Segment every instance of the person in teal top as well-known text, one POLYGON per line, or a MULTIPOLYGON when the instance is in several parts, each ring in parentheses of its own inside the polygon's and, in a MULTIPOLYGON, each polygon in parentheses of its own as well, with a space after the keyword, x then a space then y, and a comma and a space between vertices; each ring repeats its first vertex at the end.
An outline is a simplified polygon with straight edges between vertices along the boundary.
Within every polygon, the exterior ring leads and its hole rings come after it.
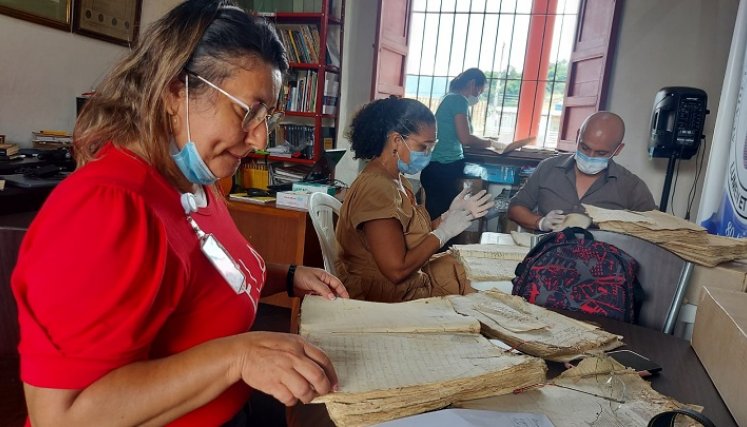
POLYGON ((486 76, 480 69, 471 68, 464 71, 452 80, 449 85, 449 93, 444 96, 436 112, 438 142, 433 150, 431 162, 421 173, 421 183, 426 193, 426 208, 432 218, 437 218, 449 209, 451 202, 462 190, 459 180, 463 177, 464 163, 463 146, 486 148, 498 143, 490 139, 481 138, 472 134, 470 107, 476 104, 486 85, 486 76))

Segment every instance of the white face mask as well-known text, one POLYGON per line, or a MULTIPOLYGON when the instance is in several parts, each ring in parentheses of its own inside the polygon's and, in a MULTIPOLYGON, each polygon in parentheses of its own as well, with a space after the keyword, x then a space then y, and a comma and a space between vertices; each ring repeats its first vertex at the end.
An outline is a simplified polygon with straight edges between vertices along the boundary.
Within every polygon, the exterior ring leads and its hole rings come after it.
POLYGON ((480 99, 476 96, 468 96, 467 99, 468 104, 471 106, 473 106, 477 104, 479 100, 480 99))

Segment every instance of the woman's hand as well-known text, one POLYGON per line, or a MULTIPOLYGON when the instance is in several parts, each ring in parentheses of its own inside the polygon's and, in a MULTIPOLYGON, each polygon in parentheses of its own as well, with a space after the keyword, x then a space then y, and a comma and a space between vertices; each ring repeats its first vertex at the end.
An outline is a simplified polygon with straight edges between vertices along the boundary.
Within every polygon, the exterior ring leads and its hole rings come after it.
POLYGON ((480 191, 474 195, 469 195, 469 188, 466 188, 454 198, 448 210, 442 218, 443 221, 450 211, 464 210, 469 211, 472 215, 473 219, 479 218, 487 214, 488 210, 495 205, 492 195, 485 190, 480 191))
POLYGON ((236 366, 239 370, 241 379, 251 387, 271 395, 287 406, 292 406, 299 402, 308 403, 317 396, 326 394, 337 389, 338 379, 330 360, 324 352, 298 335, 268 332, 250 332, 237 337, 243 350, 236 366))
POLYGON ((309 293, 323 296, 331 300, 335 299, 336 297, 349 298, 349 294, 345 287, 339 279, 322 269, 302 266, 298 266, 295 273, 293 281, 294 290, 296 295, 306 294, 309 293))

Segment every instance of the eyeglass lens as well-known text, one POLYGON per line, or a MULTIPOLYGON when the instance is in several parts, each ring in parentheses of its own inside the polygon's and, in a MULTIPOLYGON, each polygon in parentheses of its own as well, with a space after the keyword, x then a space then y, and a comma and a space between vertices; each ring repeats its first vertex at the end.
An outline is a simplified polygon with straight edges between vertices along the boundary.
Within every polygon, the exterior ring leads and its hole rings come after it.
POLYGON ((268 131, 272 131, 279 123, 283 116, 283 112, 278 112, 268 116, 268 108, 262 103, 257 103, 248 111, 246 113, 242 121, 242 129, 248 132, 254 127, 258 125, 263 121, 266 121, 268 131))

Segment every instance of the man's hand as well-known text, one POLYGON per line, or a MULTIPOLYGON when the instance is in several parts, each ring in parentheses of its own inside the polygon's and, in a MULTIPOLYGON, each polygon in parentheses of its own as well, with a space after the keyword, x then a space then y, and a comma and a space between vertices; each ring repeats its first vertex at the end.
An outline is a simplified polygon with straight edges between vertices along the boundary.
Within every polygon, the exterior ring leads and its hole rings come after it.
POLYGON ((296 291, 296 295, 307 294, 309 293, 323 296, 330 300, 338 297, 349 298, 349 294, 345 287, 339 279, 322 269, 302 266, 298 266, 293 279, 293 284, 296 291))
POLYGON ((561 210, 553 210, 539 220, 537 224, 539 230, 545 232, 552 231, 556 231, 559 229, 565 218, 565 216, 561 210))

